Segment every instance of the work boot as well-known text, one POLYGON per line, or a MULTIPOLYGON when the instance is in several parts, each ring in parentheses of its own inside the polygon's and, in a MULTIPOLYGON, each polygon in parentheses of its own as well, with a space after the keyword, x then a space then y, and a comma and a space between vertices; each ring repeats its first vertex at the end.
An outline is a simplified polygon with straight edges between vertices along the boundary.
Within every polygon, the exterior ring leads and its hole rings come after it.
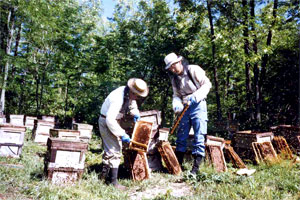
POLYGON ((100 179, 107 182, 107 179, 109 175, 110 169, 109 165, 105 164, 103 164, 102 170, 100 175, 100 179))
POLYGON ((110 170, 111 172, 110 181, 113 186, 118 189, 124 191, 128 188, 124 186, 119 184, 117 179, 118 175, 118 168, 111 168, 110 170))
POLYGON ((191 173, 193 174, 197 174, 198 170, 199 170, 199 166, 202 160, 203 156, 199 155, 193 155, 194 159, 193 167, 192 168, 191 173))
POLYGON ((185 152, 175 151, 175 154, 179 163, 181 168, 183 169, 183 164, 184 156, 185 152))

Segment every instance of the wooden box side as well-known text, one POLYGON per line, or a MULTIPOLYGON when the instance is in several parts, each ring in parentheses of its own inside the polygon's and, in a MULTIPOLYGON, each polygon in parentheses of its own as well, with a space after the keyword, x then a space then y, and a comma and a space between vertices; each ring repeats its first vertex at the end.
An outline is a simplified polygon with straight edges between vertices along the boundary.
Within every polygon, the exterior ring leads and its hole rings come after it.
POLYGON ((207 145, 206 150, 207 155, 209 159, 209 160, 212 164, 216 170, 216 171, 220 172, 224 172, 227 171, 227 168, 225 159, 221 146, 217 145, 207 145))
POLYGON ((158 145, 158 149, 160 153, 161 157, 162 157, 169 172, 169 173, 173 174, 178 175, 182 172, 180 165, 174 152, 172 147, 171 146, 169 142, 162 142, 158 145))

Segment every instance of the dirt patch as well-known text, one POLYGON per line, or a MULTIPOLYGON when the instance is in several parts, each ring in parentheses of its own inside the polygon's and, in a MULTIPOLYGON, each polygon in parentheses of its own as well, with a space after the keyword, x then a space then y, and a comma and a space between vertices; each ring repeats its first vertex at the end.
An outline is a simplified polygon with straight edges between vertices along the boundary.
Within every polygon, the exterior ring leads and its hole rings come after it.
POLYGON ((167 180, 162 180, 164 181, 161 181, 153 187, 151 186, 146 189, 142 191, 141 190, 140 188, 133 188, 129 193, 130 200, 152 199, 158 196, 169 195, 177 198, 185 196, 189 196, 193 195, 193 191, 191 187, 187 183, 183 182, 178 183, 176 182, 169 182, 168 184, 167 180))

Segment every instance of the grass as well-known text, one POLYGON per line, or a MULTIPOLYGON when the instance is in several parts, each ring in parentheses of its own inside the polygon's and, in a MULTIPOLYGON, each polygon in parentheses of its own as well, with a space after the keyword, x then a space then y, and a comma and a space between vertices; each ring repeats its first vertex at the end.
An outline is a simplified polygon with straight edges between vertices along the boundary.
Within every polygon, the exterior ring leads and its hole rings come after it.
MULTIPOLYGON (((44 156, 47 150, 45 146, 40 146, 33 142, 27 136, 20 159, 0 157, 0 163, 14 164, 17 167, 11 167, 0 164, 0 199, 26 200, 29 199, 66 200, 72 199, 76 200, 99 199, 131 199, 136 193, 136 199, 143 198, 137 194, 149 193, 153 192, 143 199, 153 199, 157 200, 164 199, 213 199, 227 199, 231 200, 238 199, 272 199, 300 200, 300 164, 285 160, 270 164, 253 165, 247 164, 248 168, 257 170, 251 177, 235 175, 237 169, 233 168, 228 163, 228 171, 224 173, 218 173, 212 168, 206 164, 202 164, 199 172, 196 176, 192 176, 189 172, 191 168, 191 161, 186 162, 184 166, 187 170, 180 176, 176 176, 166 173, 153 173, 150 179, 139 182, 135 182, 129 179, 119 179, 120 183, 128 187, 128 191, 124 192, 119 191, 108 185, 98 178, 102 152, 101 145, 101 141, 98 136, 93 136, 89 146, 89 150, 86 155, 86 170, 81 180, 75 184, 62 186, 56 185, 47 180, 43 173, 44 169, 44 156), (186 195, 179 197, 171 196, 176 189, 171 187, 175 183, 185 184, 190 190, 186 195)), ((27 135, 31 135, 28 131, 27 135)))

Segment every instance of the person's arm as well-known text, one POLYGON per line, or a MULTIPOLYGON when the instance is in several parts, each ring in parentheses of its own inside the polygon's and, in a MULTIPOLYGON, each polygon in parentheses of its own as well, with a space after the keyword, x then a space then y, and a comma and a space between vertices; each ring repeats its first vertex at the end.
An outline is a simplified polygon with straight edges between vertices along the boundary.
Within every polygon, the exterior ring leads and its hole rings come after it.
POLYGON ((172 107, 175 113, 178 113, 182 111, 184 107, 182 101, 181 97, 180 99, 180 95, 178 91, 178 90, 175 85, 174 80, 172 80, 173 97, 172 102, 172 107))
POLYGON ((212 86, 212 85, 210 81, 206 75, 204 70, 200 67, 195 65, 190 68, 191 75, 194 80, 196 83, 198 88, 193 94, 195 97, 197 102, 198 102, 206 98, 208 93, 209 93, 210 89, 212 86))
POLYGON ((106 114, 106 123, 109 129, 116 137, 120 137, 127 133, 125 131, 121 126, 120 126, 116 119, 118 114, 121 109, 123 101, 119 102, 121 101, 118 99, 111 101, 110 106, 106 114))

